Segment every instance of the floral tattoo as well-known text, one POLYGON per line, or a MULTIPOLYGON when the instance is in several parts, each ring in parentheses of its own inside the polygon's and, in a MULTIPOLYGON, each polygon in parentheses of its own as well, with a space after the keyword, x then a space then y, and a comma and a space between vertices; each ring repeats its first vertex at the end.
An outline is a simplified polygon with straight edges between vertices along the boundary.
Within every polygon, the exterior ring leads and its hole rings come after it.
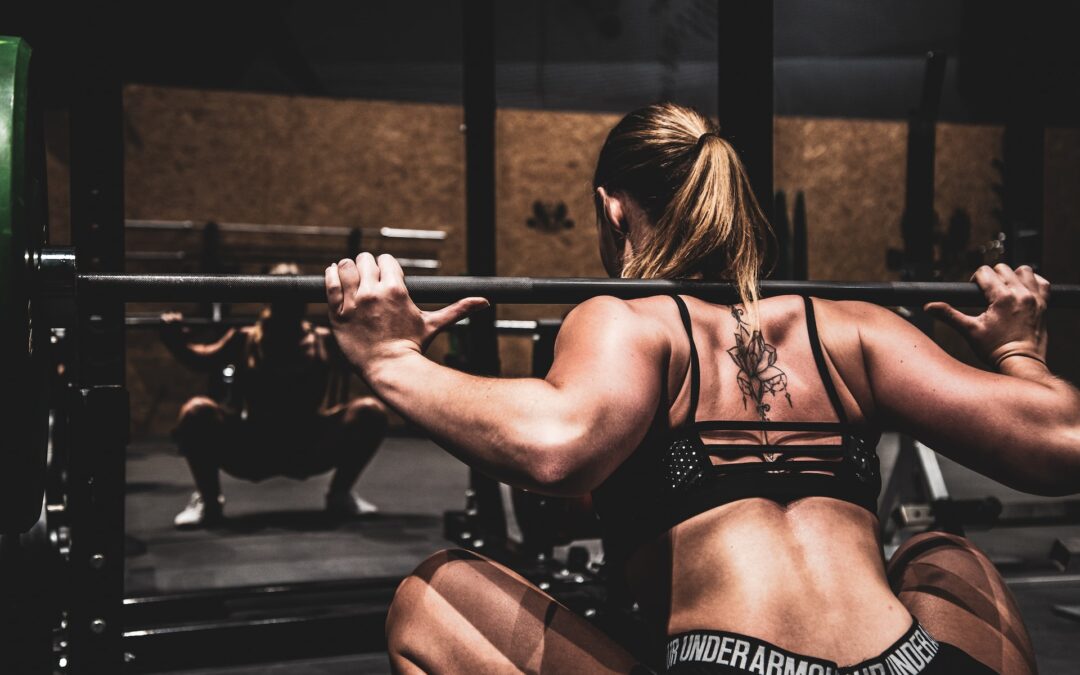
MULTIPOLYGON (((775 347, 766 343, 758 329, 750 333, 749 326, 743 319, 744 310, 737 306, 732 306, 732 315, 738 324, 735 335, 736 345, 726 351, 739 369, 737 380, 745 407, 749 401, 753 401, 761 421, 768 421, 771 404, 765 400, 766 394, 771 395, 774 400, 781 393, 791 407, 792 403, 790 394, 787 390, 788 379, 786 373, 776 366, 777 356, 775 347)), ((775 461, 780 453, 763 453, 766 461, 775 461)))

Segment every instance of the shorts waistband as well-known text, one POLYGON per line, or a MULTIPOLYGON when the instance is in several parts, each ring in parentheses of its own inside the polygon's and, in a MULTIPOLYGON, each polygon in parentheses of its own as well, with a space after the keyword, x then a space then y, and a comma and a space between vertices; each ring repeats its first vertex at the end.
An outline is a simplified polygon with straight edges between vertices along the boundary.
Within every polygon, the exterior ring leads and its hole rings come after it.
POLYGON ((891 646, 878 656, 855 665, 841 667, 830 661, 788 651, 754 637, 729 632, 706 630, 696 630, 674 635, 668 639, 665 664, 668 670, 685 663, 725 665, 729 672, 761 675, 917 675, 926 669, 939 651, 941 645, 914 619, 911 628, 891 646))

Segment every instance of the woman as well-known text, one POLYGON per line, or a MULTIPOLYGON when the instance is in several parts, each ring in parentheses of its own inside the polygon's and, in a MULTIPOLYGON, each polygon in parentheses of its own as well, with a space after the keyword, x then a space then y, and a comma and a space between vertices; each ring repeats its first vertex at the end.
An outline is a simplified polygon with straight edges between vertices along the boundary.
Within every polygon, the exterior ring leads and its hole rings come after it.
MULTIPOLYGON (((408 298, 400 268, 391 257, 366 255, 328 267, 326 278, 331 321, 342 350, 380 397, 464 461, 498 479, 539 493, 593 496, 609 550, 643 609, 670 638, 664 667, 679 673, 766 673, 1035 672, 1032 646, 1010 593, 985 556, 963 539, 936 532, 915 537, 897 551, 886 571, 873 508, 880 483, 874 450, 880 427, 888 426, 922 439, 941 453, 1015 488, 1043 494, 1062 494, 1080 484, 1080 394, 1046 370, 1043 316, 1049 285, 1028 268, 982 267, 974 276, 991 303, 983 314, 970 318, 939 302, 926 307, 959 329, 998 372, 973 369, 947 356, 932 341, 890 311, 866 303, 811 301, 790 295, 758 301, 756 285, 768 230, 737 157, 704 116, 669 103, 633 111, 612 130, 600 154, 594 181, 601 256, 610 275, 623 277, 732 279, 743 299, 733 307, 664 296, 625 301, 599 296, 568 314, 559 337, 554 365, 546 379, 485 379, 443 368, 421 355, 435 333, 486 302, 472 297, 437 312, 420 312, 408 298)), ((513 572, 470 552, 435 553, 401 584, 387 619, 391 664, 397 672, 649 672, 624 649, 513 572)))

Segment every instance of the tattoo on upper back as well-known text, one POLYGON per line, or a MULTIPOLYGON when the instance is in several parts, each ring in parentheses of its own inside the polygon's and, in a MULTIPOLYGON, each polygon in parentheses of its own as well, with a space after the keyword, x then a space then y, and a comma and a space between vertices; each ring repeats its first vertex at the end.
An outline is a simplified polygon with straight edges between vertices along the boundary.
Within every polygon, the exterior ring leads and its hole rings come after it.
MULTIPOLYGON (((732 306, 732 315, 736 321, 735 346, 726 351, 739 369, 737 379, 745 408, 748 401, 752 401, 761 420, 768 421, 771 404, 765 400, 766 393, 774 398, 782 393, 791 408, 792 404, 791 397, 787 389, 788 378, 785 372, 776 366, 777 354, 775 347, 765 342, 759 328, 751 333, 749 325, 743 320, 744 310, 738 306, 732 306)), ((779 453, 763 453, 766 461, 775 461, 779 453)))

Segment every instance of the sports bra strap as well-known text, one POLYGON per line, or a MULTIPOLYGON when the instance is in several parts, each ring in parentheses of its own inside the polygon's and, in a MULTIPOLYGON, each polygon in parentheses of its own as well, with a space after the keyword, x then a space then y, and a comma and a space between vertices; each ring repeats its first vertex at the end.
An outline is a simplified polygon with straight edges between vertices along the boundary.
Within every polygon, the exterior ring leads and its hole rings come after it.
POLYGON ((690 426, 698 431, 796 431, 834 433, 840 434, 849 433, 857 433, 861 429, 855 425, 844 422, 777 421, 767 420, 716 420, 695 422, 690 426))
POLYGON ((677 295, 671 295, 673 299, 677 304, 682 321, 689 340, 690 352, 690 367, 691 383, 690 406, 687 419, 689 423, 694 423, 698 404, 700 381, 700 371, 697 351, 693 336, 692 325, 688 309, 683 299, 677 295))
POLYGON ((830 374, 822 351, 817 329, 816 320, 812 299, 808 296, 804 296, 805 311, 810 345, 819 373, 829 399, 839 420, 843 424, 847 424, 847 418, 830 374))
POLYGON ((800 473, 810 471, 824 471, 835 472, 844 468, 840 462, 833 460, 798 460, 800 461, 776 462, 743 462, 712 465, 711 473, 718 476, 731 475, 740 475, 760 473, 800 473))

